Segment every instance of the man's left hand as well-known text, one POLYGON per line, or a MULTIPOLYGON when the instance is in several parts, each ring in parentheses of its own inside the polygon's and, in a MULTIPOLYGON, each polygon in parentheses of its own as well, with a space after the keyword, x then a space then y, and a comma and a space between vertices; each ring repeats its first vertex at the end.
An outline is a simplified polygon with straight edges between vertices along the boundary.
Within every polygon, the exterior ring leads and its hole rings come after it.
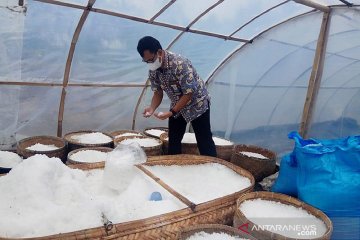
POLYGON ((154 116, 161 120, 163 120, 167 119, 173 115, 172 112, 168 111, 169 112, 164 112, 154 113, 154 116))

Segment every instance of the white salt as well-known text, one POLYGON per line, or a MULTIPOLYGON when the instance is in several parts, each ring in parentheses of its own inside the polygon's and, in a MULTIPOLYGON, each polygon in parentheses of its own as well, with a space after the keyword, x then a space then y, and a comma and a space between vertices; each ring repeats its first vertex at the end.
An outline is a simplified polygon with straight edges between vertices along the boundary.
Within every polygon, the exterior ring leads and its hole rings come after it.
MULTIPOLYGON (((182 143, 185 143, 196 144, 197 142, 195 135, 195 133, 185 133, 182 140, 182 143)), ((233 142, 229 141, 230 140, 222 139, 217 137, 213 137, 213 142, 214 140, 215 145, 220 146, 228 146, 233 145, 233 142)), ((164 139, 167 140, 168 140, 168 137, 164 139)))
POLYGON ((129 136, 142 136, 142 134, 140 133, 127 132, 127 133, 120 134, 114 137, 117 138, 129 136))
POLYGON ((126 139, 120 142, 121 144, 125 144, 138 143, 140 146, 145 147, 150 147, 159 146, 160 144, 160 142, 155 139, 151 138, 128 138, 130 139, 126 139))
POLYGON ((251 185, 250 179, 242 176, 225 166, 217 163, 208 163, 206 164, 179 166, 174 165, 170 166, 146 166, 150 171, 175 190, 193 202, 198 204, 218 198, 243 190, 251 185))
POLYGON ((54 150, 59 149, 57 146, 53 145, 46 145, 39 143, 37 143, 31 146, 26 148, 27 150, 38 151, 50 151, 54 150))
POLYGON ((253 157, 261 159, 269 159, 261 154, 252 152, 245 151, 241 151, 240 153, 249 157, 253 157))
POLYGON ((213 137, 213 139, 215 143, 215 145, 220 146, 228 146, 233 145, 233 142, 232 142, 228 140, 216 137, 213 137))
POLYGON ((160 117, 164 115, 164 113, 163 112, 159 112, 158 115, 160 117))
POLYGON ((310 214, 302 208, 300 208, 274 201, 259 199, 252 200, 247 200, 243 202, 240 206, 240 211, 252 222, 261 226, 267 226, 266 230, 269 230, 287 237, 303 239, 307 239, 316 238, 320 237, 324 235, 326 231, 326 227, 323 221, 310 214), (295 226, 297 227, 296 230, 308 231, 307 227, 314 231, 315 235, 302 235, 297 231, 290 231, 285 229, 290 229, 295 226), (271 228, 271 226, 276 226, 281 224, 284 228, 277 227, 271 228))
POLYGON ((224 233, 207 233, 203 231, 194 234, 187 238, 185 239, 188 240, 246 240, 248 239, 232 236, 231 235, 224 233))
POLYGON ((120 182, 126 185, 123 192, 114 191, 106 187, 103 180, 104 170, 83 171, 69 168, 56 158, 49 158, 44 155, 35 155, 18 164, 9 174, 0 178, 0 237, 15 238, 36 237, 68 232, 84 229, 103 226, 102 213, 114 223, 136 220, 186 208, 184 204, 175 198, 139 170, 131 182, 120 182), (149 201, 150 196, 153 191, 161 192, 163 201, 149 201))
POLYGON ((150 130, 146 130, 146 134, 147 133, 153 136, 160 137, 160 135, 166 132, 166 131, 158 129, 148 129, 150 130))
POLYGON ((146 117, 151 116, 151 113, 149 112, 145 112, 145 116, 148 116, 146 117))
POLYGON ((107 157, 107 154, 108 153, 95 150, 81 150, 71 155, 71 159, 78 162, 87 162, 92 163, 97 162, 101 162, 105 161, 107 157))
POLYGON ((100 132, 92 132, 94 133, 89 133, 77 134, 70 137, 80 143, 87 144, 99 144, 108 143, 114 141, 110 137, 100 132))
POLYGON ((5 168, 12 168, 18 164, 22 161, 22 158, 17 154, 12 152, 4 151, 0 151, 0 167, 5 168))

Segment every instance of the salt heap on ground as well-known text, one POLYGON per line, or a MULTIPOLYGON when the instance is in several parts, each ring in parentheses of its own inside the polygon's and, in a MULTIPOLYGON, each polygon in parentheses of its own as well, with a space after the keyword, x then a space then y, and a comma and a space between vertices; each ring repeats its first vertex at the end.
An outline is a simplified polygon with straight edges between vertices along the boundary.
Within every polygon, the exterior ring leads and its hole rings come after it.
MULTIPOLYGON (((120 180, 122 192, 115 191, 106 187, 104 181, 103 170, 84 171, 70 168, 65 165, 57 158, 49 158, 44 155, 35 155, 18 164, 9 174, 0 178, 0 237, 19 238, 44 236, 103 226, 102 215, 114 223, 136 220, 181 209, 186 207, 183 203, 171 196, 168 192, 139 170, 132 178, 132 182, 120 180), (163 197, 163 201, 149 201, 150 196, 153 191, 159 191, 163 197)), ((139 161, 132 156, 129 161, 135 162, 139 161)), ((126 157, 121 159, 126 161, 126 157)))
POLYGON ((12 168, 18 164, 22 161, 22 158, 17 154, 12 152, 4 151, 0 151, 0 167, 5 168, 12 168))
POLYGON ((84 144, 99 144, 108 143, 114 141, 110 137, 100 132, 94 132, 92 133, 86 133, 78 134, 71 136, 71 139, 73 139, 78 142, 84 144))
POLYGON ((237 237, 235 237, 225 233, 213 233, 200 232, 196 233, 187 238, 186 240, 246 240, 248 239, 237 237))
POLYGON ((50 151, 58 149, 60 149, 56 146, 51 144, 47 145, 39 143, 37 143, 33 145, 26 148, 27 150, 38 151, 50 151))

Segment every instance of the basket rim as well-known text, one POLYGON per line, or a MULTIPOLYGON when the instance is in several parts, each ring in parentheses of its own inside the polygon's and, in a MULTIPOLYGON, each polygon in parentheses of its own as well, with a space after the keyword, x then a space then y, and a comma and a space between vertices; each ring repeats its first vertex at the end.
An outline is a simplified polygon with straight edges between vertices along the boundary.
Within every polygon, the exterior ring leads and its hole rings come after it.
MULTIPOLYGON (((86 164, 101 163, 99 162, 82 162, 71 159, 71 156, 78 152, 83 151, 89 150, 93 150, 103 152, 109 152, 113 150, 115 150, 114 149, 107 147, 86 147, 84 148, 80 148, 70 151, 67 155, 67 162, 68 160, 70 164, 86 164), (105 151, 100 151, 102 150, 107 150, 105 151)), ((106 160, 105 158, 104 162, 106 160)), ((102 160, 101 162, 103 162, 102 160)))
MULTIPOLYGON (((262 199, 279 202, 283 204, 289 205, 293 206, 297 208, 301 207, 304 210, 315 217, 321 220, 327 228, 325 233, 321 236, 317 238, 313 238, 310 240, 321 240, 325 238, 329 240, 333 230, 333 224, 329 217, 319 209, 316 208, 296 198, 289 196, 285 194, 271 192, 263 191, 259 191, 257 192, 252 192, 246 193, 239 197, 236 202, 235 216, 248 220, 246 221, 252 225, 257 225, 257 224, 248 219, 240 210, 240 206, 244 201, 256 199, 262 199), (270 199, 265 199, 265 197, 272 198, 270 199), (293 203, 293 202, 300 205, 298 206, 293 203), (311 212, 307 210, 310 208, 311 212)), ((262 232, 281 239, 286 236, 279 234, 265 230, 262 230, 262 232)), ((294 238, 286 237, 286 239, 296 239, 294 238)))
POLYGON ((125 137, 121 137, 114 139, 114 144, 117 145, 121 143, 123 141, 127 139, 133 139, 137 138, 142 139, 146 139, 144 138, 155 140, 158 142, 158 145, 154 146, 142 146, 140 147, 147 150, 156 149, 162 148, 163 142, 161 139, 156 138, 148 136, 123 136, 125 137))
POLYGON ((258 162, 265 161, 271 161, 276 160, 277 155, 276 154, 276 153, 266 148, 261 147, 253 145, 240 144, 236 144, 234 147, 234 153, 235 155, 248 158, 254 161, 260 161, 258 162), (250 149, 249 152, 252 152, 257 153, 263 155, 268 155, 266 159, 263 159, 245 155, 246 154, 241 154, 239 148, 243 148, 245 150, 250 149), (258 151, 261 150, 265 152, 265 154, 261 152, 258 151))
MULTIPOLYGON (((244 173, 248 173, 252 177, 251 186, 240 191, 197 205, 196 211, 194 212, 188 207, 167 213, 146 218, 114 224, 114 229, 117 231, 107 236, 115 236, 119 237, 153 229, 168 225, 188 219, 220 209, 227 208, 234 205, 236 203, 236 199, 243 194, 253 189, 255 180, 249 172, 237 166, 233 165, 235 168, 244 173)), ((180 154, 178 155, 165 155, 148 157, 154 159, 154 161, 141 164, 142 165, 148 164, 152 165, 157 164, 168 163, 170 158, 175 158, 178 160, 173 160, 174 163, 183 163, 182 157, 192 157, 201 163, 210 163, 217 160, 222 163, 232 165, 224 160, 212 157, 193 155, 180 154)), ((91 233, 98 233, 100 230, 102 235, 98 237, 105 237, 107 233, 105 231, 103 226, 93 228, 85 229, 66 233, 49 235, 50 236, 43 236, 35 239, 47 239, 52 238, 54 239, 59 238, 63 239, 67 237, 74 240, 78 235, 80 239, 83 235, 91 236, 91 233)), ((104 168, 105 164, 106 163, 103 162, 92 165, 84 164, 74 164, 67 166, 74 169, 90 170, 93 169, 104 168)), ((12 239, 16 239, 20 240, 20 238, 7 238, 8 240, 12 239)), ((21 240, 27 240, 32 238, 21 238, 21 240)))
MULTIPOLYGON (((215 143, 215 145, 218 149, 219 147, 224 148, 233 148, 237 145, 232 141, 231 141, 228 139, 221 137, 217 136, 213 136, 213 138, 215 137, 220 139, 228 141, 232 143, 231 145, 216 145, 215 143)), ((168 132, 167 132, 160 134, 160 138, 165 144, 165 142, 168 143, 168 140, 165 140, 166 137, 168 137, 168 132)), ((197 142, 195 143, 185 143, 181 142, 182 145, 189 146, 189 147, 192 146, 197 146, 197 142)), ((196 133, 191 133, 194 134, 196 133)), ((188 131, 187 133, 189 133, 188 131)))
POLYGON ((41 154, 56 153, 64 151, 66 148, 66 141, 62 138, 54 136, 40 135, 39 136, 35 136, 24 138, 17 142, 17 147, 20 151, 32 154, 41 154), (45 151, 30 150, 25 148, 23 148, 22 144, 24 144, 26 142, 37 138, 50 139, 55 140, 61 142, 63 146, 53 150, 45 151))
POLYGON ((65 141, 71 144, 81 145, 82 146, 94 147, 99 146, 106 144, 113 143, 114 141, 114 137, 108 133, 106 132, 90 130, 79 130, 81 131, 77 131, 66 133, 63 138, 64 138, 65 141), (82 143, 77 141, 72 140, 71 136, 74 135, 76 135, 82 133, 95 133, 97 132, 101 133, 111 138, 112 140, 107 142, 91 144, 86 143, 82 143))
POLYGON ((134 130, 128 130, 124 129, 122 130, 118 130, 110 132, 109 134, 115 139, 115 137, 122 134, 123 133, 138 133, 142 135, 144 134, 140 131, 134 130))

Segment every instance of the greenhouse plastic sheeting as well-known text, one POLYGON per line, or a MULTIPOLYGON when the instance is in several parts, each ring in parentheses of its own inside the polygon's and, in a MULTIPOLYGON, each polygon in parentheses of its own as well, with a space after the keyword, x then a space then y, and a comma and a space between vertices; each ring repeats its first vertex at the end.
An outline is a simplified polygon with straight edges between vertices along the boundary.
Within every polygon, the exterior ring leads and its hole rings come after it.
POLYGON ((124 129, 131 129, 133 113, 138 97, 142 89, 129 87, 125 88, 113 88, 79 87, 70 87, 67 92, 64 111, 63 132, 64 134, 72 131, 83 130, 90 130, 95 129, 103 131, 112 131, 124 129))
POLYGON ((359 99, 360 95, 360 41, 360 12, 349 9, 334 9, 332 15, 327 48, 327 54, 325 59, 324 70, 315 110, 313 123, 309 133, 310 137, 334 138, 352 135, 360 134, 360 129, 357 121, 360 119, 359 99))
POLYGON ((268 147, 278 152, 283 152, 291 150, 291 143, 285 138, 288 132, 297 129, 300 120, 307 89, 308 81, 312 68, 315 45, 319 32, 319 26, 322 18, 321 14, 315 13, 303 17, 301 21, 295 19, 296 29, 294 29, 292 20, 261 36, 251 45, 247 45, 226 62, 224 66, 210 79, 209 87, 212 98, 212 126, 215 133, 227 137, 237 142, 268 147), (303 38, 295 37, 290 37, 292 32, 296 35, 302 33, 303 38))

